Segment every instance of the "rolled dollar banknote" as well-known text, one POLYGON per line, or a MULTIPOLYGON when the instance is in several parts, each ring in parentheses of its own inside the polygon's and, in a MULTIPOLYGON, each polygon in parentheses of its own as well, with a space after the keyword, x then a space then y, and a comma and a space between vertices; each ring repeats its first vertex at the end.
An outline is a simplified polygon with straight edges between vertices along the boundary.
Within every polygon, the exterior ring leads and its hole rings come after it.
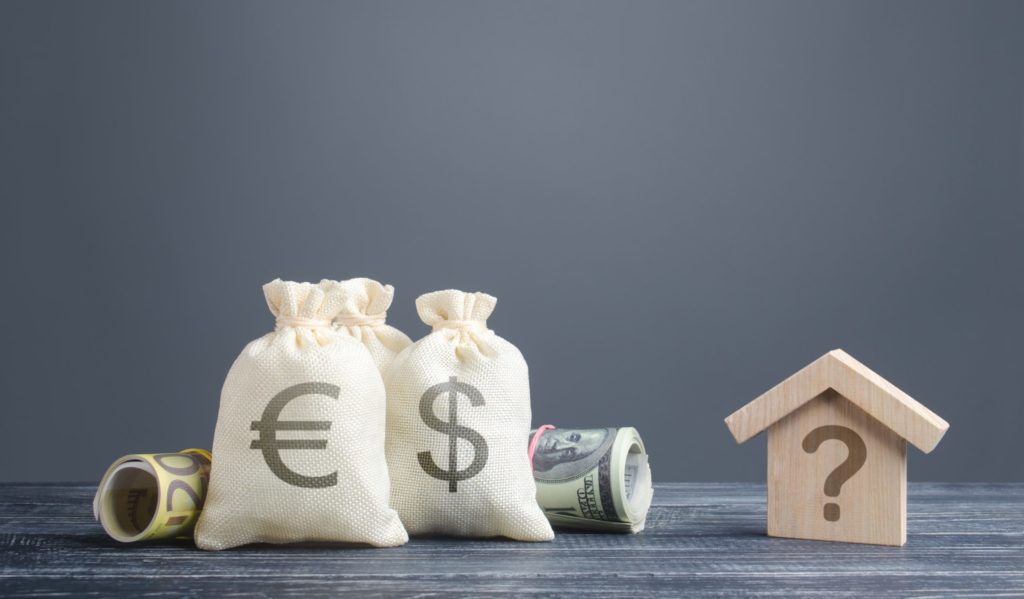
POLYGON ((190 538, 203 505, 207 491, 210 465, 210 452, 200 449, 187 449, 176 453, 148 454, 135 454, 122 457, 113 463, 102 478, 93 502, 94 517, 99 521, 109 536, 123 543, 175 537, 190 538))
POLYGON ((643 530, 653 494, 651 473, 644 445, 635 428, 564 429, 546 425, 531 432, 529 450, 534 469, 538 503, 551 523, 556 526, 598 531, 636 533, 643 530))

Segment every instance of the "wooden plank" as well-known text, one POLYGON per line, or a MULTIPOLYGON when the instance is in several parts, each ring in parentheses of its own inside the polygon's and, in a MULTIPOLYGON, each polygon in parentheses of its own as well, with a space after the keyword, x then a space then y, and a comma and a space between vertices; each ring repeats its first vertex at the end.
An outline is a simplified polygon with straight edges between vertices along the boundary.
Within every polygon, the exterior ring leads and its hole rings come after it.
POLYGON ((725 420, 726 425, 738 443, 743 443, 757 435, 795 410, 828 389, 829 383, 828 353, 809 364, 731 414, 725 420))
POLYGON ((833 350, 830 355, 830 386, 842 395, 923 452, 930 453, 948 430, 949 424, 939 416, 842 350, 833 350))
POLYGON ((738 443, 743 443, 829 389, 834 389, 880 422, 925 453, 932 451, 948 429, 949 423, 840 349, 835 349, 827 353, 727 417, 724 421, 738 443))
POLYGON ((379 549, 326 546, 250 547, 215 553, 200 552, 187 540, 123 546, 106 537, 91 515, 92 485, 0 484, 0 596, 33 596, 64 593, 79 596, 122 594, 157 596, 252 594, 283 596, 349 593, 370 596, 469 594, 494 596, 551 595, 594 593, 610 597, 763 594, 790 596, 830 596, 1024 594, 1024 484, 910 484, 908 502, 908 543, 901 548, 781 539, 765 535, 765 485, 716 483, 658 484, 647 530, 637 536, 559 532, 553 543, 527 544, 498 540, 415 539, 400 549, 379 549))

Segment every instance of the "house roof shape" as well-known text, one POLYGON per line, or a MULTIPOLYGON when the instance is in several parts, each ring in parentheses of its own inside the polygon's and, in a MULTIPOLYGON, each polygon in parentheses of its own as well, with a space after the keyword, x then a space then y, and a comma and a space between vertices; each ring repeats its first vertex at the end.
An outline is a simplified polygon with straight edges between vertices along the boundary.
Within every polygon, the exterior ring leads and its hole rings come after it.
POLYGON ((949 427, 947 422, 839 348, 827 353, 727 417, 724 421, 738 443, 743 443, 829 389, 835 391, 923 452, 928 454, 937 445, 949 427))

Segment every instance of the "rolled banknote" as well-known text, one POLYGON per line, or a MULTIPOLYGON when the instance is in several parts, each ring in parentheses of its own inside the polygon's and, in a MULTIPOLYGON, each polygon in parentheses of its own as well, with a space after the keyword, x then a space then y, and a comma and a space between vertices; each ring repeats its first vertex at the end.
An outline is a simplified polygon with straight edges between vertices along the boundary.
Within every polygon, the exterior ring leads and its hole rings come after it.
POLYGON ((531 432, 529 452, 533 463, 538 502, 550 522, 556 526, 598 531, 636 533, 643 530, 653 494, 651 473, 644 445, 635 428, 562 429, 546 425, 531 432))
POLYGON ((210 463, 210 452, 200 449, 188 449, 175 453, 149 454, 135 454, 122 457, 113 463, 102 478, 93 502, 94 515, 111 538, 123 542, 130 542, 175 537, 190 538, 203 505, 207 491, 210 463))

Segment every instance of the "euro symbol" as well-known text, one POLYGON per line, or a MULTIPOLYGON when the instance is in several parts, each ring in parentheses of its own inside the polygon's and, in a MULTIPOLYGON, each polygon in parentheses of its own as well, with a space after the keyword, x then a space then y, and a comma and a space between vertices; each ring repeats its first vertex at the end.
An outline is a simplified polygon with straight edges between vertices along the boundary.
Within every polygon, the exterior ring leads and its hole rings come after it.
POLYGON ((323 395, 336 400, 340 393, 340 387, 319 381, 294 385, 285 389, 273 397, 266 407, 260 420, 251 422, 251 430, 260 431, 259 439, 251 442, 250 449, 260 449, 269 468, 278 478, 290 485, 305 488, 322 488, 335 486, 337 482, 337 471, 323 476, 306 476, 293 471, 285 465, 280 456, 280 450, 289 449, 324 450, 327 445, 327 439, 277 439, 276 432, 282 430, 317 431, 329 431, 332 423, 328 421, 278 421, 279 415, 286 405, 296 398, 306 395, 323 395))
POLYGON ((452 376, 448 381, 432 386, 422 395, 419 407, 421 418, 427 426, 448 436, 448 470, 441 469, 434 461, 429 451, 418 452, 417 457, 422 469, 430 476, 449 483, 449 492, 457 492, 458 481, 469 479, 478 474, 486 464, 488 457, 488 448, 485 438, 473 429, 458 424, 458 399, 460 394, 465 395, 472 406, 483 406, 485 402, 484 397, 478 389, 464 382, 458 382, 456 377, 452 376), (469 466, 462 470, 458 470, 457 465, 458 456, 456 440, 460 437, 471 443, 474 450, 474 457, 469 466), (448 421, 443 421, 434 414, 433 407, 435 400, 445 392, 449 392, 448 405, 448 421))

